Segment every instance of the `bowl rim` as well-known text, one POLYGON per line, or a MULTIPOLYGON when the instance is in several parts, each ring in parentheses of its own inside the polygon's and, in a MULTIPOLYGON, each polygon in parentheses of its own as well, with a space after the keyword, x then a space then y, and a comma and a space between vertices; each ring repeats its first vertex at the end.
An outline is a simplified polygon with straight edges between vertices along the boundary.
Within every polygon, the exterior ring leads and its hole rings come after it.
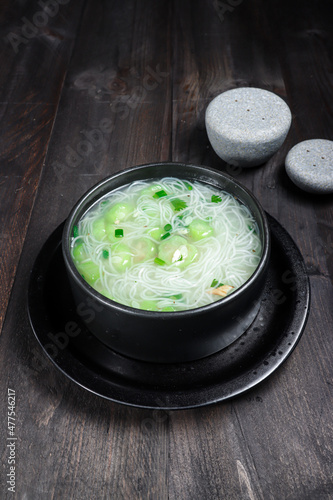
MULTIPOLYGON (((115 311, 125 313, 134 317, 151 318, 159 318, 163 319, 170 318, 184 318, 196 315, 215 310, 238 300, 246 291, 265 271, 268 265, 271 246, 271 242, 270 231, 268 221, 264 210, 257 198, 248 188, 228 174, 204 165, 196 165, 189 163, 168 161, 146 163, 120 170, 96 183, 83 194, 73 206, 65 222, 62 237, 62 252, 67 269, 78 286, 92 299, 115 311), (179 167, 180 171, 183 166, 197 171, 200 170, 208 177, 209 173, 223 177, 226 181, 235 185, 251 198, 258 210, 262 220, 263 232, 263 248, 261 258, 257 267, 251 276, 235 291, 223 298, 206 305, 195 308, 178 311, 149 311, 136 308, 119 303, 108 298, 100 293, 87 283, 77 270, 71 255, 69 243, 75 219, 82 206, 95 192, 115 180, 135 171, 145 170, 149 168, 163 167, 172 165, 179 167)), ((85 208, 84 213, 89 209, 89 205, 85 208)), ((241 202, 248 208, 245 202, 240 199, 241 202)), ((97 199, 103 197, 103 194, 97 197, 97 199)), ((123 186, 130 183, 124 182, 123 186)), ((199 178, 197 182, 203 182, 199 178)), ((180 174, 178 178, 183 178, 180 174)), ((89 204, 94 204, 96 200, 89 204)), ((227 191, 227 185, 224 189, 227 191)), ((186 173, 184 177, 186 181, 186 173)))

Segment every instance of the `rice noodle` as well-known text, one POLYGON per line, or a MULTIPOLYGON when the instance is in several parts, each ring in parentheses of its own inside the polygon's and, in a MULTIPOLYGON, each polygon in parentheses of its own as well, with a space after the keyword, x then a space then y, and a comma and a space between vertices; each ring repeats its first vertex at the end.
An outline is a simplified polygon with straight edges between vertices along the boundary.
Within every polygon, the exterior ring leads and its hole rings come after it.
POLYGON ((232 286, 234 291, 247 281, 259 264, 262 250, 257 227, 251 212, 230 194, 203 183, 184 181, 174 178, 166 177, 157 181, 138 181, 112 192, 94 204, 78 223, 78 233, 72 240, 72 255, 79 272, 84 264, 94 263, 99 271, 98 276, 91 284, 96 290, 117 302, 133 307, 157 310, 180 310, 197 308, 223 298, 207 293, 214 281, 232 286), (180 236, 196 249, 197 255, 194 261, 183 267, 179 264, 160 265, 155 261, 162 243, 161 239, 152 236, 151 230, 163 229, 167 224, 171 226, 170 234, 163 241, 176 235, 180 236), (123 229, 123 237, 118 239, 109 236, 105 214, 118 203, 126 203, 134 209, 124 220, 114 222, 112 227, 123 229), (190 234, 189 225, 194 220, 204 221, 212 230, 211 234, 196 241, 190 234), (156 253, 143 262, 136 262, 138 255, 136 248, 138 240, 142 243, 142 238, 151 243, 152 248, 156 248, 156 253), (130 262, 120 271, 116 268, 123 256, 117 257, 117 246, 119 242, 128 246, 129 250, 128 258, 130 262), (168 196, 154 197, 155 192, 152 187, 158 185, 168 196), (76 260, 74 248, 82 244, 82 256, 76 260), (172 202, 178 203, 183 201, 183 209, 176 211, 172 202), (222 200, 214 203, 211 196, 219 196, 222 200), (96 223, 101 227, 100 232, 96 231, 96 223), (149 301, 150 306, 145 305, 144 301, 149 301))

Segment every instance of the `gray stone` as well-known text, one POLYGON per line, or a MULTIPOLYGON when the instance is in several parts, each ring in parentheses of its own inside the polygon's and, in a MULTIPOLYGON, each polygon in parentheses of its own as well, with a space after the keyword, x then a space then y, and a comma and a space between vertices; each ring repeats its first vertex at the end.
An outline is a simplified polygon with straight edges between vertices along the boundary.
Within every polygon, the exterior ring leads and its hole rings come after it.
POLYGON ((214 150, 220 158, 230 164, 243 167, 250 167, 260 165, 269 160, 279 149, 287 136, 291 123, 291 113, 289 107, 280 97, 269 91, 257 88, 241 87, 224 92, 211 101, 207 108, 205 118, 206 127, 209 140, 214 150))
POLYGON ((289 152, 286 158, 285 163, 286 172, 292 181, 300 188, 307 192, 314 193, 333 193, 333 141, 322 139, 313 139, 301 142, 294 146, 289 152))

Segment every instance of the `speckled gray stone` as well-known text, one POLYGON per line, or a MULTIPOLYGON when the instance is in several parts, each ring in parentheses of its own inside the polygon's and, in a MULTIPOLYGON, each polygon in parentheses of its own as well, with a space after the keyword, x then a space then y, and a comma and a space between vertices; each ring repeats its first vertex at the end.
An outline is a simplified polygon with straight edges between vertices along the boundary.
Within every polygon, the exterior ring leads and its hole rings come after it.
POLYGON ((300 188, 307 192, 314 193, 333 193, 333 141, 321 139, 313 139, 301 142, 294 146, 289 152, 286 158, 285 163, 286 172, 292 181, 300 188))
POLYGON ((275 94, 266 90, 257 88, 241 87, 224 92, 211 101, 207 108, 205 118, 206 127, 209 140, 214 150, 220 158, 230 164, 243 167, 250 167, 260 165, 264 163, 275 154, 285 140, 291 124, 291 113, 287 104, 275 94))

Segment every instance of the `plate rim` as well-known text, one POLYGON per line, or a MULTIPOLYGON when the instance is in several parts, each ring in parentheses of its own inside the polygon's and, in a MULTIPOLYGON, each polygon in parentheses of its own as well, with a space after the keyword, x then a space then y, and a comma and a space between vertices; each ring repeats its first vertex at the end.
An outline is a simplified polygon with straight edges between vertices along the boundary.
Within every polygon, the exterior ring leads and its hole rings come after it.
MULTIPOLYGON (((87 366, 68 349, 64 349, 59 352, 59 356, 55 357, 50 355, 45 348, 45 342, 43 342, 43 332, 39 332, 39 320, 35 318, 37 313, 34 308, 34 302, 31 298, 32 290, 36 286, 36 282, 39 278, 41 263, 44 267, 50 263, 56 252, 54 248, 53 255, 45 256, 46 250, 50 247, 54 246, 53 242, 58 240, 57 249, 61 243, 61 235, 65 222, 61 223, 50 235, 44 243, 34 262, 29 281, 27 303, 28 314, 30 326, 43 352, 58 370, 67 378, 89 392, 109 401, 128 406, 145 409, 176 410, 191 409, 219 403, 229 400, 238 396, 248 391, 265 380, 282 365, 291 354, 298 343, 303 333, 309 316, 311 297, 310 281, 308 276, 303 258, 296 244, 290 235, 277 220, 266 212, 271 232, 280 234, 290 244, 288 249, 297 259, 297 263, 303 271, 302 277, 304 290, 303 302, 300 300, 299 309, 304 308, 303 313, 300 317, 298 327, 288 348, 283 350, 283 354, 276 358, 274 363, 267 364, 265 370, 253 377, 246 383, 240 384, 227 394, 208 397, 200 401, 188 403, 177 403, 177 390, 171 394, 173 403, 168 403, 168 391, 161 389, 154 392, 150 386, 148 391, 140 390, 141 398, 132 390, 132 398, 120 397, 115 390, 113 396, 103 389, 96 389, 93 384, 86 381, 87 376, 97 374, 91 368, 87 366), (65 368, 66 360, 72 361, 77 368, 81 368, 80 376, 65 368), (153 400, 149 403, 140 400, 147 391, 153 400), (165 401, 161 400, 162 393, 165 401)), ((195 393, 206 392, 214 386, 223 386, 222 380, 219 383, 197 389, 195 393)), ((111 384, 115 387, 115 382, 104 377, 100 385, 111 384)), ((247 371, 231 379, 234 384, 237 379, 246 377, 247 371)), ((207 357, 213 359, 218 353, 207 357)), ((275 242, 272 233, 272 248, 275 242)), ((185 392, 179 398, 186 398, 185 392)), ((292 318, 294 322, 297 311, 292 318)), ((182 363, 188 366, 191 362, 182 363)), ((127 386, 125 392, 129 392, 127 386)), ((262 358, 260 364, 264 363, 262 358)), ((140 362, 135 360, 136 364, 140 362)))

